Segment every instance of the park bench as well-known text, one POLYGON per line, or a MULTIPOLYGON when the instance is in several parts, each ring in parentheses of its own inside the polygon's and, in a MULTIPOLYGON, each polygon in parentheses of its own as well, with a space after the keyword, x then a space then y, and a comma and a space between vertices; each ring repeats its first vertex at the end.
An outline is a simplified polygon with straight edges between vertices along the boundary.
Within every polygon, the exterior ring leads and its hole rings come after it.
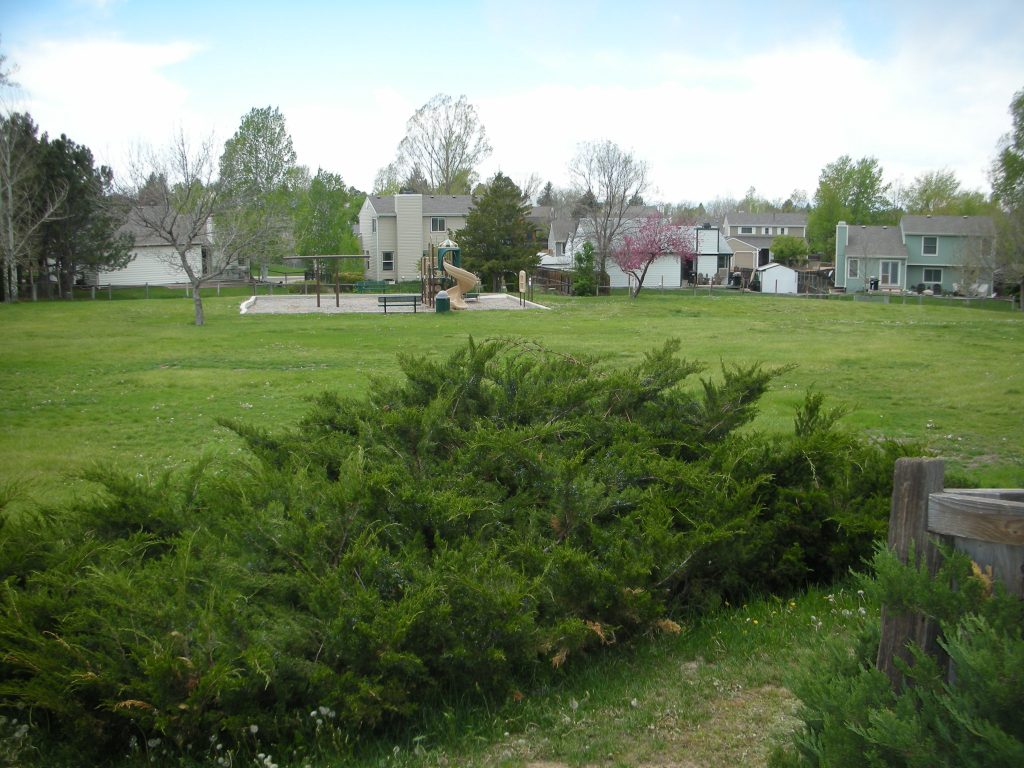
POLYGON ((412 306, 415 314, 418 305, 421 301, 421 296, 414 294, 393 294, 391 295, 384 295, 378 296, 378 304, 382 306, 385 314, 387 313, 387 309, 389 304, 393 306, 398 305, 412 306))
POLYGON ((475 292, 464 293, 463 298, 468 301, 471 300, 475 301, 478 300, 479 294, 475 292))
POLYGON ((356 293, 379 293, 386 290, 386 283, 383 281, 367 280, 365 281, 359 281, 355 283, 356 293))

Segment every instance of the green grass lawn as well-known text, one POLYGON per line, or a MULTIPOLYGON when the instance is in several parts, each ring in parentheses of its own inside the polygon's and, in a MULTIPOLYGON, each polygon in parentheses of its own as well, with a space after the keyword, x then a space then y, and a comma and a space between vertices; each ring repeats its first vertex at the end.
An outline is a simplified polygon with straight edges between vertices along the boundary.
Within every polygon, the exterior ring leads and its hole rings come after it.
MULTIPOLYGON (((149 474, 186 465, 203 452, 240 452, 240 441, 214 422, 220 416, 238 418, 272 429, 289 427, 306 411, 308 398, 325 389, 362 396, 377 376, 396 376, 398 354, 444 355, 473 337, 515 336, 538 340, 556 350, 604 355, 613 366, 636 360, 666 337, 679 337, 688 357, 707 363, 707 375, 717 376, 721 364, 789 366, 774 382, 753 428, 788 430, 795 407, 812 386, 849 410, 845 426, 868 434, 918 442, 981 486, 1024 486, 1021 398, 1024 389, 1024 316, 957 305, 880 304, 727 294, 647 293, 635 300, 550 297, 551 311, 282 316, 238 314, 240 295, 207 298, 207 326, 194 327, 190 299, 21 303, 0 308, 4 337, 0 359, 0 487, 18 485, 22 504, 58 502, 89 487, 75 476, 98 461, 149 474)), ((836 598, 815 590, 793 601, 768 599, 715 614, 675 635, 657 636, 575 667, 556 689, 525 690, 521 701, 455 704, 347 758, 344 764, 430 766, 611 765, 763 765, 769 751, 794 725, 795 700, 787 688, 791 674, 819 663, 824 637, 846 638, 858 625, 861 607, 875 620, 877 606, 864 606, 854 591, 836 589, 836 598)), ((326 755, 320 765, 341 764, 326 755)))
POLYGON ((308 397, 326 389, 360 396, 375 377, 396 375, 398 353, 444 355, 471 335, 478 339, 509 335, 539 340, 554 349, 603 355, 614 365, 636 360, 665 337, 680 337, 686 356, 708 364, 707 375, 717 375, 721 363, 794 366, 776 379, 754 427, 769 430, 789 429, 794 408, 810 387, 849 409, 845 425, 869 434, 919 442, 983 485, 1024 486, 1021 403, 1024 392, 1024 316, 956 306, 889 305, 728 294, 711 296, 649 291, 634 301, 624 297, 573 299, 550 297, 551 311, 283 316, 239 316, 240 296, 207 298, 207 326, 192 326, 191 300, 37 302, 0 307, 4 336, 0 367, 0 464, 4 481, 18 481, 29 496, 54 499, 78 487, 74 475, 96 462, 111 462, 150 473, 191 461, 202 451, 237 451, 238 440, 215 424, 216 416, 238 417, 272 429, 293 424, 306 410, 308 397))

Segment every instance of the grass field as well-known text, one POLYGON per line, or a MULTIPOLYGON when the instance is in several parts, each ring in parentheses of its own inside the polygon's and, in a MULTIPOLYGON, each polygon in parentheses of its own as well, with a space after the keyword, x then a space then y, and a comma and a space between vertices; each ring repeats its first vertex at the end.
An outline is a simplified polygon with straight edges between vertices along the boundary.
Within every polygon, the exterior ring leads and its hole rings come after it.
POLYGON ((214 423, 217 416, 239 417, 272 429, 289 425, 305 412, 309 396, 326 389, 360 396, 374 377, 395 375, 398 353, 442 355, 472 337, 515 336, 536 339, 557 350, 603 354, 613 365, 635 360, 665 337, 682 338, 684 355, 708 364, 707 375, 716 375, 721 364, 793 365, 774 382, 755 427, 770 430, 789 429, 794 408, 811 386, 851 411, 844 422, 849 428, 921 444, 986 486, 1023 486, 1024 315, 952 306, 889 305, 727 294, 713 296, 650 292, 637 299, 550 299, 551 311, 342 315, 240 316, 238 297, 207 298, 207 326, 191 325, 191 300, 39 302, 0 307, 4 336, 0 358, 0 461, 4 481, 19 481, 29 496, 55 498, 77 487, 75 473, 96 462, 111 462, 152 472, 189 462, 201 451, 237 450, 237 439, 214 423))
MULTIPOLYGON (((307 410, 307 398, 325 389, 362 396, 377 376, 394 376, 399 353, 443 355, 473 337, 515 336, 537 340, 556 350, 604 355, 612 366, 636 360, 666 337, 679 337, 686 356, 707 363, 707 375, 717 376, 720 365, 761 363, 789 367, 774 381, 754 429, 790 429, 794 408, 812 386, 851 411, 843 423, 852 430, 919 443, 980 486, 1024 486, 1024 413, 1024 315, 954 305, 880 304, 728 294, 647 293, 636 300, 550 298, 551 311, 287 316, 239 316, 240 295, 207 298, 207 326, 194 327, 189 299, 51 302, 0 307, 4 341, 0 350, 0 490, 15 483, 22 494, 18 504, 57 503, 89 487, 75 475, 98 461, 151 473, 182 466, 203 452, 228 453, 241 450, 239 440, 214 422, 220 416, 235 417, 273 429, 290 426, 307 410)), ((434 712, 398 736, 368 746, 344 764, 428 766, 699 765, 763 765, 769 751, 793 726, 797 703, 787 688, 792 673, 818 665, 825 637, 844 638, 877 612, 849 587, 787 600, 768 599, 713 615, 679 635, 655 637, 569 673, 559 688, 526 691, 523 700, 434 712)), ((326 755, 321 765, 339 764, 326 755)))

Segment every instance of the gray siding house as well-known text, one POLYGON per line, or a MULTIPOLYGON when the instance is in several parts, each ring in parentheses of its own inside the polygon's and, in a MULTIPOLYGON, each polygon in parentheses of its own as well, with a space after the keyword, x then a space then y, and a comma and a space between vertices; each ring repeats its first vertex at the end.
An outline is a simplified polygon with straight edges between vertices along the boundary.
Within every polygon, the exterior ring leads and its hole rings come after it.
POLYGON ((836 286, 849 292, 865 290, 876 279, 880 290, 931 290, 937 293, 957 292, 968 295, 987 295, 992 289, 995 248, 995 229, 992 218, 985 216, 915 216, 907 215, 895 227, 851 225, 841 221, 836 226, 836 286))
POLYGON ((771 261, 771 243, 776 236, 786 235, 806 239, 808 214, 804 213, 749 213, 738 212, 725 215, 721 228, 733 252, 733 269, 753 270, 771 261))
POLYGON ((366 279, 399 282, 419 279, 420 259, 429 253, 431 244, 438 245, 466 224, 466 218, 472 205, 472 195, 442 195, 399 194, 390 196, 367 196, 359 214, 359 235, 365 263, 366 279))

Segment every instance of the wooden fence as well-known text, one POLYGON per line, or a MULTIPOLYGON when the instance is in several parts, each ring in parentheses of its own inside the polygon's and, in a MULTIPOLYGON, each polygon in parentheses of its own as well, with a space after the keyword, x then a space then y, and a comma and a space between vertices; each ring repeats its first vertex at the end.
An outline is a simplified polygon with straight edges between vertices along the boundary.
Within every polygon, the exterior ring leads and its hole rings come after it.
MULTIPOLYGON (((991 566, 993 578, 1002 582, 1008 592, 1024 600, 1024 489, 944 490, 944 461, 929 459, 900 459, 896 461, 888 541, 888 545, 905 564, 912 548, 917 566, 924 565, 933 576, 941 565, 941 554, 936 544, 940 542, 968 555, 983 569, 991 566)), ((923 615, 897 613, 882 607, 882 632, 876 666, 887 674, 895 687, 903 680, 895 659, 911 662, 908 644, 913 643, 941 658, 937 623, 923 615)))

